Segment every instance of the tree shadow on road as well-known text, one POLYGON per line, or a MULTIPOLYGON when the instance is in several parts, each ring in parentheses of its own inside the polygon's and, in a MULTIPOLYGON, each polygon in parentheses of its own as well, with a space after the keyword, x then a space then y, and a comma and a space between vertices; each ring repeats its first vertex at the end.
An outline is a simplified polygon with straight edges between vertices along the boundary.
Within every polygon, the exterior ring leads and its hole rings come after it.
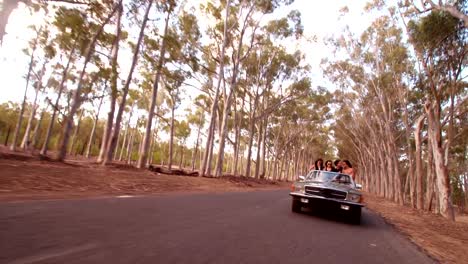
POLYGON ((371 219, 372 217, 366 209, 362 210, 361 220, 359 224, 353 222, 350 217, 348 211, 340 210, 336 210, 338 209, 333 210, 326 208, 303 208, 301 213, 308 216, 318 218, 323 220, 330 221, 351 226, 362 227, 368 228, 371 227, 378 227, 374 220, 371 219))

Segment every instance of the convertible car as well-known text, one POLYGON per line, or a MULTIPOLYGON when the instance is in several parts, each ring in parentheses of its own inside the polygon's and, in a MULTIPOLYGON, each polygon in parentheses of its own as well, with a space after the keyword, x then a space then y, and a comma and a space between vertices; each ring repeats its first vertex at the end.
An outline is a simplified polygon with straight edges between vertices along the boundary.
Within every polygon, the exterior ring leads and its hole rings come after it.
POLYGON ((346 211, 350 219, 354 223, 359 224, 361 219, 361 209, 364 205, 361 190, 362 186, 355 183, 349 175, 335 172, 312 170, 305 176, 299 176, 299 180, 293 183, 290 194, 292 197, 292 211, 297 213, 301 212, 303 207, 320 207, 326 209, 330 209, 346 211))

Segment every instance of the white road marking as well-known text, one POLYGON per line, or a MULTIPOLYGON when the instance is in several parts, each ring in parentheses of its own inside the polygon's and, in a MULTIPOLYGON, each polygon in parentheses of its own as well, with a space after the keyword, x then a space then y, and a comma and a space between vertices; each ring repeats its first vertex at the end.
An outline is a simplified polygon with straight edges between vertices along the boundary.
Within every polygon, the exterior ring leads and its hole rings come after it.
POLYGON ((97 245, 95 244, 84 244, 84 245, 73 247, 59 252, 55 252, 45 253, 33 256, 26 257, 21 259, 14 260, 13 262, 9 262, 9 264, 28 264, 35 263, 39 262, 58 257, 69 255, 75 253, 92 249, 97 247, 97 245))
POLYGON ((136 196, 128 195, 119 195, 121 196, 116 196, 116 198, 131 198, 136 196))

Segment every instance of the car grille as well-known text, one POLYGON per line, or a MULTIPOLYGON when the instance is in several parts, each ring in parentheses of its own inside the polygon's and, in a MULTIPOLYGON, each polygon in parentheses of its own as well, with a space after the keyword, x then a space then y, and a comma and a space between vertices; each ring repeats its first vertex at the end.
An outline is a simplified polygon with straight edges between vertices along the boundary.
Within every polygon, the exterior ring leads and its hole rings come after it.
POLYGON ((343 200, 346 198, 347 193, 342 191, 340 191, 324 188, 307 186, 305 188, 305 193, 308 194, 319 196, 327 198, 331 198, 343 200))

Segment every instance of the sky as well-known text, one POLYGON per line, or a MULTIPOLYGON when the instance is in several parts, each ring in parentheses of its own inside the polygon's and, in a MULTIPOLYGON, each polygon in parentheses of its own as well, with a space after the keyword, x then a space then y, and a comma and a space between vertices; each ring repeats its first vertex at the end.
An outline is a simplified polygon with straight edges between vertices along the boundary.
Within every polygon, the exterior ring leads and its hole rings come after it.
MULTIPOLYGON (((298 48, 306 54, 306 61, 311 67, 311 77, 313 86, 323 86, 331 90, 335 89, 334 85, 324 78, 320 66, 321 59, 333 56, 330 49, 325 46, 324 39, 340 33, 347 24, 352 32, 358 34, 364 30, 371 22, 368 14, 364 14, 363 10, 366 0, 332 0, 322 1, 296 0, 293 4, 275 11, 274 15, 280 17, 287 15, 290 11, 296 9, 300 11, 305 36, 303 40, 292 43, 293 48, 298 48), (343 6, 348 6, 349 12, 344 16, 339 12, 343 6), (306 41, 311 39, 315 36, 316 41, 306 41)), ((39 25, 44 18, 44 13, 30 13, 21 2, 19 8, 12 13, 6 28, 3 44, 0 48, 0 73, 2 73, 2 86, 0 94, 0 103, 11 101, 20 103, 23 98, 26 83, 25 78, 28 68, 29 58, 22 50, 28 46, 28 41, 35 35, 28 29, 28 25, 39 25)), ((34 90, 29 87, 27 95, 29 103, 34 99, 34 90)), ((107 111, 105 104, 100 118, 104 118, 107 111)), ((197 4, 207 0, 196 0, 189 2, 197 4)), ((123 68, 130 63, 120 63, 123 68)), ((180 106, 181 111, 187 107, 180 106)))

